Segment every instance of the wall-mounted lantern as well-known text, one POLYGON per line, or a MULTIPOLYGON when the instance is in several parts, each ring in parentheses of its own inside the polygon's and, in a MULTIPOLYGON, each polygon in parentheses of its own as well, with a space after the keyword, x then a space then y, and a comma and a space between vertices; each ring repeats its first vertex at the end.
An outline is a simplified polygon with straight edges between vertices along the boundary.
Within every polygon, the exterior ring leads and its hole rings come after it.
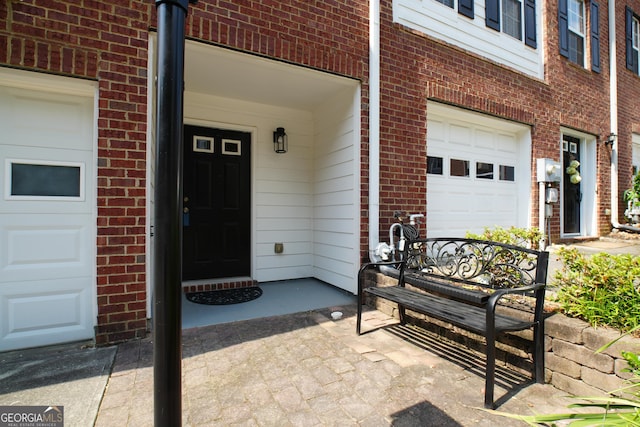
POLYGON ((283 127, 278 127, 273 133, 274 152, 279 153, 286 153, 288 149, 288 138, 283 127))
POLYGON ((609 145, 611 145, 613 148, 613 145, 617 137, 615 133, 610 133, 604 141, 604 143, 605 147, 609 145))

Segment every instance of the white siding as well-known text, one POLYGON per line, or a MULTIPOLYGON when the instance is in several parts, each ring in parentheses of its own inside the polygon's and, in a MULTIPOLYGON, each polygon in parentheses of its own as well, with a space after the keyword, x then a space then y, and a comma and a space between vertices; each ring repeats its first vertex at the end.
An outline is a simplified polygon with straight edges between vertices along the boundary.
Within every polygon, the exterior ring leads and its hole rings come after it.
POLYGON ((461 48, 534 77, 543 78, 542 32, 541 1, 536 2, 537 41, 538 49, 529 48, 525 43, 506 34, 486 27, 485 22, 485 0, 475 0, 475 16, 473 20, 458 13, 457 9, 452 9, 434 0, 393 0, 393 17, 394 21, 430 36, 461 48))
POLYGON ((358 267, 360 226, 359 211, 359 116, 354 106, 359 98, 359 93, 346 91, 327 101, 316 111, 315 118, 316 131, 315 135, 314 222, 314 276, 320 279, 352 292, 356 293, 356 276, 358 267))

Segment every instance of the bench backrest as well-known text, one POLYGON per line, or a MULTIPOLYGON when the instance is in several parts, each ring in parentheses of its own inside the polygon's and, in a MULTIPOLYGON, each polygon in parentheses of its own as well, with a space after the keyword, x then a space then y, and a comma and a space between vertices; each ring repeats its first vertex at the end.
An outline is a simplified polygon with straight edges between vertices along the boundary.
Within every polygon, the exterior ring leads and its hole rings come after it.
POLYGON ((413 274, 441 279, 451 280, 459 284, 490 289, 515 288, 536 284, 546 284, 548 261, 548 253, 517 246, 496 242, 482 240, 461 238, 428 238, 414 240, 409 243, 406 255, 406 262, 402 264, 400 275, 413 274))

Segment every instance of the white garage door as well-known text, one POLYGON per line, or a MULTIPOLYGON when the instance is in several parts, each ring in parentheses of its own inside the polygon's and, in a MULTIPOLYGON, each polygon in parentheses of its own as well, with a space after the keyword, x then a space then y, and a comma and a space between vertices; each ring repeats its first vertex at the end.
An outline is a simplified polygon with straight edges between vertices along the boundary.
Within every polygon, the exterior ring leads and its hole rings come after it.
POLYGON ((429 237, 463 237, 467 232, 480 233, 487 227, 527 227, 530 221, 529 215, 530 207, 529 187, 531 183, 530 160, 530 131, 527 126, 438 104, 428 103, 427 165, 427 233, 429 237))
POLYGON ((78 89, 66 79, 40 77, 0 70, 0 173, 3 195, 0 199, 0 351, 92 338, 95 315, 95 190, 93 142, 93 100, 91 87, 84 88, 84 95, 69 95, 78 89), (67 93, 54 93, 46 90, 50 86, 67 93))

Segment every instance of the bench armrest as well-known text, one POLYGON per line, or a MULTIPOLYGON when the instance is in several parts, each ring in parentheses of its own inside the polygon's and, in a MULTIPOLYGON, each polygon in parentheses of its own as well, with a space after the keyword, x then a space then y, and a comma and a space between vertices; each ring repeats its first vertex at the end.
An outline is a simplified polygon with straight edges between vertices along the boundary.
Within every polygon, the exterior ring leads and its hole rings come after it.
POLYGON ((515 288, 501 289, 494 292, 487 301, 486 308, 486 312, 487 330, 495 328, 495 310, 500 299, 507 295, 512 294, 528 293, 535 292, 536 304, 534 315, 535 320, 538 321, 542 314, 542 309, 544 301, 544 291, 547 285, 543 283, 534 283, 534 284, 526 286, 515 288), (542 302, 538 300, 542 298, 542 302))
POLYGON ((362 291, 362 277, 365 271, 371 268, 375 268, 381 266, 396 266, 396 268, 400 268, 400 265, 406 261, 392 261, 372 262, 363 264, 360 268, 358 274, 357 283, 358 281, 358 295, 361 295, 362 291))

